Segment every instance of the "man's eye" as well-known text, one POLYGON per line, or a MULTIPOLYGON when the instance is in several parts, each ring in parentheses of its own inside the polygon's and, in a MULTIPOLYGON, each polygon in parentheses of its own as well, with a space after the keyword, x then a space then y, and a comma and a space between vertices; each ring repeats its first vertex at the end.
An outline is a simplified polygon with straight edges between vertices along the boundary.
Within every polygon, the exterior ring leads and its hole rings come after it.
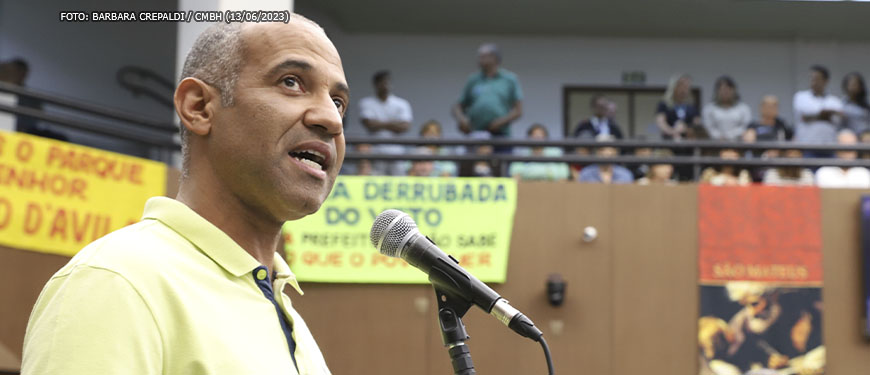
POLYGON ((297 78, 290 76, 292 77, 286 77, 283 79, 283 83, 286 87, 295 89, 299 86, 297 78))
POLYGON ((336 106, 336 107, 340 112, 344 110, 344 104, 342 100, 340 99, 333 99, 333 101, 336 106))

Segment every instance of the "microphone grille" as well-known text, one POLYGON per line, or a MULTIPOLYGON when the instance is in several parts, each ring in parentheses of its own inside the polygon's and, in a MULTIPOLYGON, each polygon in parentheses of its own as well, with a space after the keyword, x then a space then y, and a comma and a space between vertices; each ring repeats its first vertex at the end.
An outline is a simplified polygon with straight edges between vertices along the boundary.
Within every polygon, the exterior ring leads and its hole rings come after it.
POLYGON ((392 257, 401 257, 399 253, 402 243, 401 243, 408 233, 417 230, 415 222, 405 213, 401 211, 393 209, 383 211, 375 220, 370 231, 370 240, 372 244, 381 254, 392 257))

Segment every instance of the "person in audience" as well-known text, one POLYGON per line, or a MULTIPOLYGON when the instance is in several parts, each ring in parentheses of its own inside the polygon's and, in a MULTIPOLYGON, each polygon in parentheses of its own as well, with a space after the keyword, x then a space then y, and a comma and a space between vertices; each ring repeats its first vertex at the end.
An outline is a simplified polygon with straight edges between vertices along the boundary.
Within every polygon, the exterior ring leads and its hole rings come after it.
MULTIPOLYGON (((860 143, 866 145, 870 145, 870 130, 868 130, 861 133, 859 139, 860 137, 860 143)), ((870 151, 869 151, 861 153, 861 158, 863 159, 870 159, 870 151)))
MULTIPOLYGON (((23 115, 16 115, 15 131, 68 142, 69 138, 65 133, 54 130, 51 126, 40 121, 35 118, 23 115)), ((0 63, 0 81, 25 88, 27 78, 30 72, 30 67, 27 61, 21 58, 14 58, 14 59, 0 63)), ((17 105, 21 107, 42 111, 43 107, 43 102, 38 99, 22 95, 17 97, 17 105)))
MULTIPOLYGON (((839 115, 843 109, 843 105, 839 98, 826 92, 829 76, 828 69, 820 65, 811 66, 810 80, 810 89, 797 92, 794 96, 793 107, 795 114, 795 142, 817 144, 824 143, 834 143, 837 138, 837 132, 839 120, 839 115)), ((830 156, 829 153, 811 152, 807 157, 830 156)))
MULTIPOLYGON (((433 177, 455 177, 458 173, 458 168, 456 163, 451 161, 436 160, 432 162, 432 170, 430 174, 433 177)), ((428 139, 441 139, 442 135, 442 128, 440 123, 435 120, 430 120, 422 125, 420 132, 421 138, 428 139)), ((447 147, 442 147, 434 145, 425 145, 421 148, 428 150, 428 152, 423 152, 415 149, 416 154, 439 155, 449 155, 453 154, 452 150, 447 147)), ((409 171, 408 174, 413 166, 412 162, 407 162, 405 169, 409 171)))
MULTIPOLYGON (((863 167, 840 167, 828 166, 820 168, 816 171, 816 183, 819 187, 828 188, 870 188, 870 170, 863 167)), ((857 144, 857 136, 849 129, 843 129, 838 134, 837 139, 839 145, 853 145, 857 144)), ((857 151, 836 151, 836 157, 842 160, 857 160, 857 151)))
MULTIPOLYGON (((810 169, 796 166, 794 167, 785 167, 769 168, 765 171, 761 182, 768 185, 792 185, 811 186, 815 184, 813 172, 810 169)), ((797 149, 790 149, 783 152, 783 158, 799 159, 803 157, 802 151, 797 149)))
MULTIPOLYGON (((753 181, 748 170, 729 165, 724 165, 719 167, 711 167, 707 168, 703 171, 699 182, 719 186, 744 186, 748 185, 753 181)), ((726 160, 737 160, 741 157, 736 149, 722 149, 719 153, 720 158, 726 160)))
POLYGON ((856 134, 861 134, 866 131, 870 131, 870 104, 868 104, 866 85, 863 77, 860 73, 852 72, 845 76, 842 83, 842 89, 845 94, 843 101, 843 120, 842 127, 851 129, 856 134))
MULTIPOLYGON (((522 102, 523 96, 519 80, 515 74, 500 67, 502 60, 502 55, 498 47, 490 42, 480 46, 478 50, 478 62, 480 70, 469 76, 458 101, 453 107, 452 113, 458 123, 461 133, 473 135, 473 139, 504 138, 510 138, 510 125, 522 115, 522 102)), ((511 153, 511 147, 497 147, 494 151, 498 153, 511 153)))
MULTIPOLYGON (((470 175, 473 177, 493 177, 497 175, 494 164, 491 160, 477 160, 471 166, 471 171, 470 175)), ((474 152, 476 155, 483 156, 492 155, 494 152, 494 147, 490 145, 483 145, 475 148, 474 152)))
POLYGON ((591 117, 581 122, 576 128, 573 133, 573 137, 578 138, 595 138, 600 135, 611 135, 616 139, 623 139, 623 134, 621 129, 614 119, 614 113, 610 113, 611 104, 615 104, 602 95, 595 95, 591 100, 590 104, 593 114, 591 117))
POLYGON ((678 74, 671 78, 667 89, 662 100, 658 105, 656 111, 656 123, 661 133, 662 138, 666 140, 678 140, 685 139, 690 129, 701 125, 701 118, 694 103, 691 91, 692 80, 690 76, 683 74, 678 74))
MULTIPOLYGON (((662 100, 657 106, 655 120, 663 140, 683 140, 704 139, 708 138, 706 130, 701 124, 701 117, 691 92, 692 78, 685 74, 677 74, 671 78, 662 100)), ((679 179, 687 181, 692 178, 692 168, 688 165, 678 167, 676 171, 679 179)), ((691 154, 691 149, 675 149, 674 154, 681 156, 687 156, 691 154)))
MULTIPOLYGON (((587 164, 581 163, 570 163, 569 167, 571 175, 570 180, 575 181, 579 179, 579 175, 583 168, 587 167, 587 164)), ((590 150, 585 147, 577 147, 573 149, 573 153, 578 156, 590 156, 590 150)))
MULTIPOLYGON (((344 162, 340 171, 340 175, 361 175, 370 176, 374 173, 371 160, 365 159, 344 162)), ((372 154, 372 144, 357 144, 352 147, 356 153, 363 154, 372 154)))
POLYGON ((786 141, 791 140, 793 135, 793 130, 779 116, 779 99, 773 95, 766 95, 761 99, 760 110, 760 116, 758 120, 750 123, 743 135, 743 140, 748 143, 761 142, 786 141))
POLYGON ((715 81, 714 88, 714 101, 705 107, 703 111, 703 125, 707 132, 710 139, 733 141, 738 139, 745 131, 751 120, 751 111, 748 105, 741 101, 737 89, 736 84, 732 78, 728 76, 721 76, 715 81))
MULTIPOLYGON (((650 171, 650 164, 640 164, 627 167, 632 173, 633 177, 636 181, 648 175, 650 171)), ((633 150, 633 156, 638 157, 649 157, 653 156, 654 152, 653 148, 645 147, 638 147, 633 150)))
MULTIPOLYGON (((361 122, 368 131, 370 135, 381 138, 390 138, 404 133, 408 130, 413 119, 411 106, 408 101, 391 93, 391 76, 388 71, 384 70, 375 73, 373 77, 373 83, 376 95, 363 98, 359 102, 361 122)), ((375 173, 382 175, 403 175, 401 163, 392 161, 375 161, 374 166, 375 173)), ((401 145, 380 144, 373 148, 376 153, 399 155, 405 153, 405 147, 401 145)))
MULTIPOLYGON (((509 172, 510 176, 516 178, 523 180, 537 180, 560 181, 570 178, 570 171, 567 163, 555 162, 514 162, 510 164, 509 172)), ((562 149, 555 147, 535 147, 530 149, 526 148, 517 149, 515 154, 522 155, 555 157, 559 157, 563 155, 562 149)), ((544 140, 548 139, 548 131, 542 124, 534 124, 527 130, 527 138, 534 140, 544 140)))
MULTIPOLYGON (((367 159, 363 159, 356 162, 355 169, 348 173, 358 175, 365 176, 369 176, 374 175, 374 170, 372 161, 367 159)), ((365 154, 372 154, 372 144, 358 144, 355 148, 358 153, 365 154)))
MULTIPOLYGON (((674 169, 673 165, 665 163, 654 163, 649 168, 649 172, 643 177, 636 180, 638 185, 674 185, 677 183, 674 178, 674 169)), ((672 151, 665 149, 658 149, 651 152, 649 156, 661 158, 668 158, 674 155, 672 151)))
MULTIPOLYGON (((622 166, 610 163, 600 163, 588 166, 582 169, 579 175, 578 182, 613 184, 629 184, 634 182, 632 174, 629 170, 622 166)), ((619 152, 615 147, 609 146, 597 147, 596 156, 604 158, 610 158, 619 156, 619 152)), ((610 142, 615 139, 611 136, 604 135, 597 138, 598 142, 610 142)))
MULTIPOLYGON (((432 160, 417 160, 411 162, 407 174, 408 176, 427 177, 436 176, 435 169, 435 162, 432 160)), ((433 150, 425 146, 414 148, 413 155, 434 155, 433 150)))

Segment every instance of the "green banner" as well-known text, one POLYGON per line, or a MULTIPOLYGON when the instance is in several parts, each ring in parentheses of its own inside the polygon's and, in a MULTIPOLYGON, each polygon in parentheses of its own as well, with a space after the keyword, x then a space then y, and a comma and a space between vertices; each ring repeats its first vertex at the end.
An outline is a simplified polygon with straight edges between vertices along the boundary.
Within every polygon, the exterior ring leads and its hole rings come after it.
POLYGON ((317 213, 300 220, 288 222, 284 227, 285 251, 292 270, 300 281, 355 283, 427 283, 427 276, 401 259, 380 255, 369 242, 369 233, 374 219, 385 209, 396 209, 406 212, 417 224, 421 233, 428 236, 444 251, 460 261, 460 265, 484 282, 503 283, 506 278, 510 240, 516 203, 516 182, 508 178, 455 178, 339 176, 332 193, 317 213))

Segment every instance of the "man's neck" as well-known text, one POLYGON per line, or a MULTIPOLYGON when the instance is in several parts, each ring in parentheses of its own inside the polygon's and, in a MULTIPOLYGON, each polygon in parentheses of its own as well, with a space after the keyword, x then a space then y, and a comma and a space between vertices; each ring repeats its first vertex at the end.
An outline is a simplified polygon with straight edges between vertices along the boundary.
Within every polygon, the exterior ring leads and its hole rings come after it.
POLYGON ((263 265, 272 268, 273 264, 274 254, 280 239, 281 223, 270 220, 254 210, 220 185, 215 178, 208 178, 204 176, 190 176, 182 179, 179 189, 177 200, 185 204, 198 214, 224 232, 248 253, 263 265))
POLYGON ((482 69, 484 76, 491 78, 496 76, 498 72, 498 68, 496 65, 495 67, 487 68, 482 69))
POLYGON ((811 93, 815 96, 825 96, 825 92, 824 89, 816 91, 818 90, 815 89, 810 89, 811 93))
POLYGON ((386 92, 382 93, 377 93, 376 95, 379 100, 383 102, 385 102, 388 98, 390 94, 388 93, 390 92, 386 92))

